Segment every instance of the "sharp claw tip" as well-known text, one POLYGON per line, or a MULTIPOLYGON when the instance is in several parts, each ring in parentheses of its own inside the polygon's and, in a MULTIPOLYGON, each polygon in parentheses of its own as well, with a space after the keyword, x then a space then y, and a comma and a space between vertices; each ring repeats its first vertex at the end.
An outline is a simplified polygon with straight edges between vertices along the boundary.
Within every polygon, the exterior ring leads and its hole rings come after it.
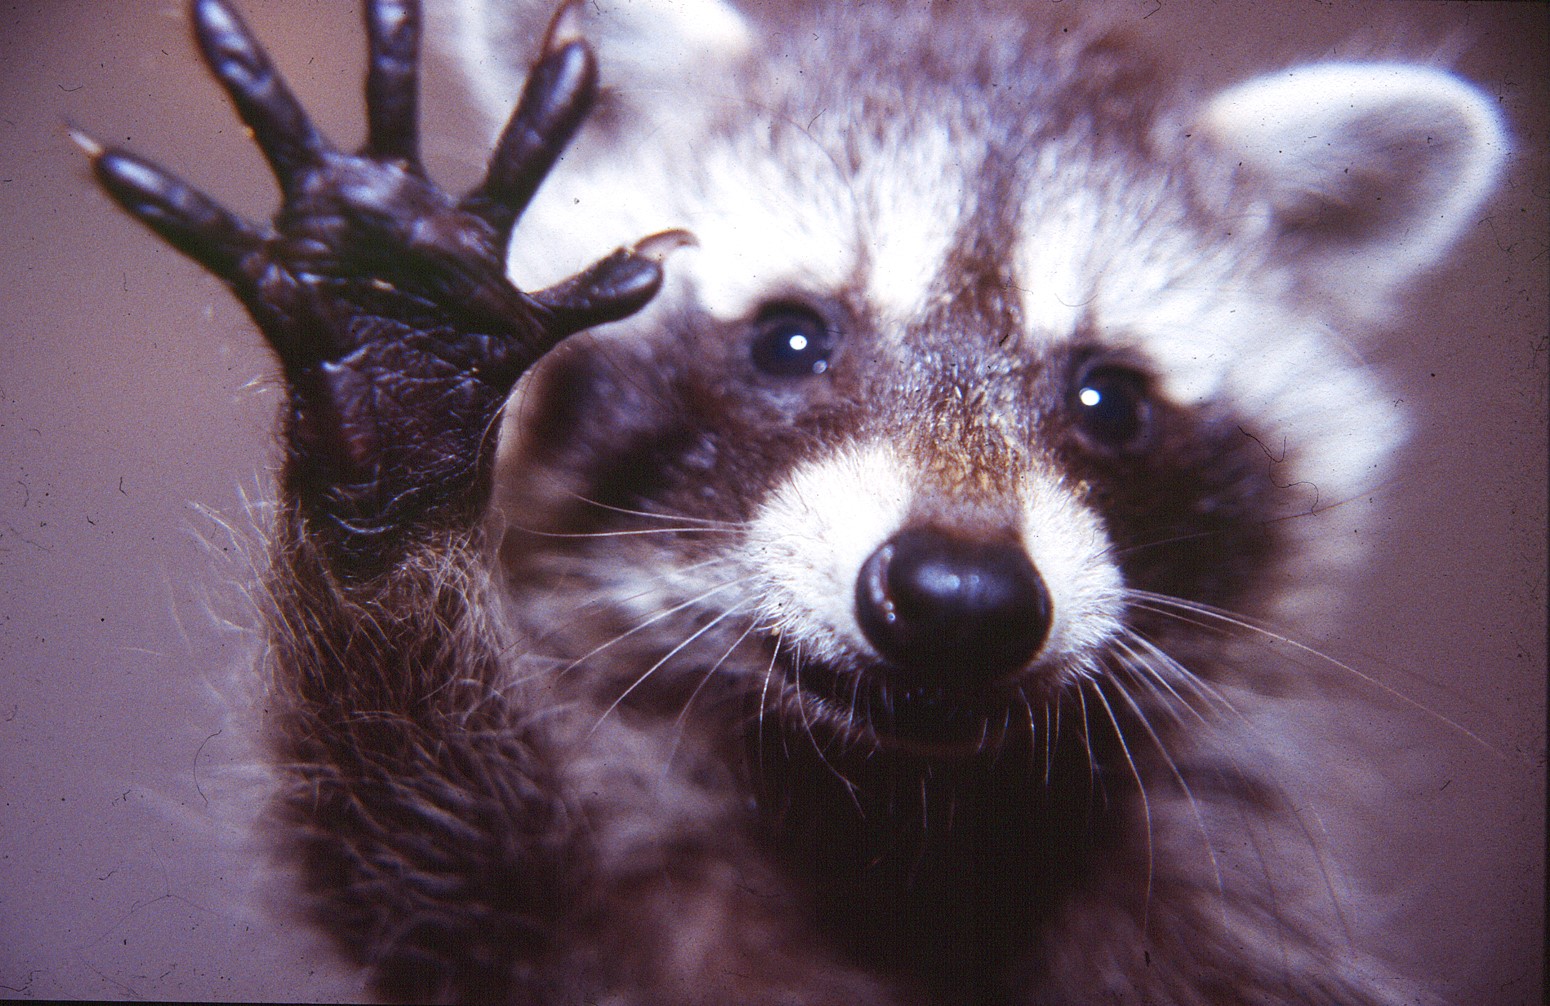
POLYGON ((630 252, 637 256, 649 259, 660 264, 672 253, 682 248, 698 246, 698 240, 690 231, 678 228, 659 232, 640 239, 630 248, 630 252))
POLYGON ((581 0, 568 0, 559 7, 551 20, 545 35, 542 51, 547 54, 552 53, 574 42, 584 41, 581 0))
POLYGON ((67 125, 66 130, 70 139, 94 161, 100 158, 107 151, 105 147, 88 134, 76 127, 67 125))

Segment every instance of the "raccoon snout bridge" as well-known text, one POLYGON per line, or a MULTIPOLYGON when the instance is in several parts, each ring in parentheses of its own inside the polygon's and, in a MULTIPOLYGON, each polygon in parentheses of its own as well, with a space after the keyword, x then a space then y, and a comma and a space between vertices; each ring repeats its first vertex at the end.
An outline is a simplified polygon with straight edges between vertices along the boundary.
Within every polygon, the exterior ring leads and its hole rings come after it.
POLYGON ((975 541, 932 529, 912 528, 900 531, 877 548, 860 567, 855 594, 856 619, 870 644, 913 685, 987 686, 1025 666, 1038 653, 1048 637, 1053 616, 1052 600, 1043 580, 1020 543, 975 541))

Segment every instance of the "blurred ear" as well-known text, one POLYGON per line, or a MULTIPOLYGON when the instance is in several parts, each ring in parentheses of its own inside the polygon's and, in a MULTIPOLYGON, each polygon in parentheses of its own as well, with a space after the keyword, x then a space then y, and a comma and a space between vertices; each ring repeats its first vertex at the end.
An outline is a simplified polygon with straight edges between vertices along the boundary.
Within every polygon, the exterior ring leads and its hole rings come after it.
POLYGON ((575 0, 563 5, 551 0, 456 0, 450 6, 451 33, 444 41, 454 62, 463 67, 470 89, 493 130, 501 127, 512 110, 546 28, 561 6, 569 6, 581 33, 598 54, 605 113, 610 107, 627 113, 633 106, 649 118, 683 104, 682 96, 712 85, 727 66, 751 50, 753 33, 741 14, 725 0, 575 0))
POLYGON ((1227 157, 1258 178, 1285 258, 1321 293, 1357 313, 1380 312, 1398 286, 1441 259, 1464 231, 1477 223, 1481 206, 1494 187, 1508 144, 1495 103, 1477 88, 1444 71, 1410 64, 1334 63, 1302 67, 1257 78, 1218 94, 1205 108, 1199 126, 1227 157))

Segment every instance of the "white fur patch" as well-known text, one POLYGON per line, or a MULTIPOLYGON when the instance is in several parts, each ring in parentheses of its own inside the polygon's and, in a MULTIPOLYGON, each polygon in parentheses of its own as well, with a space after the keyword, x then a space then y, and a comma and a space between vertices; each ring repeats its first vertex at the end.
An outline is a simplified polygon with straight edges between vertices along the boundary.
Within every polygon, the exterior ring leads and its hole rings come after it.
POLYGON ((865 290, 870 304, 881 317, 901 324, 919 313, 961 223, 962 211, 969 201, 968 175, 984 156, 984 143, 953 136, 944 125, 914 132, 900 148, 873 160, 856 186, 864 195, 868 211, 864 238, 868 267, 865 290))
POLYGON ((778 156, 746 135, 738 143, 712 145, 692 171, 699 181, 694 204, 680 207, 699 241, 698 253, 685 257, 685 269, 703 307, 721 319, 748 316, 771 291, 827 292, 842 287, 854 276, 859 261, 857 210, 850 193, 824 149, 814 144, 786 143, 778 156))
POLYGON ((860 282, 867 307, 883 332, 897 329, 920 312, 972 196, 968 175, 983 157, 983 143, 962 141, 943 128, 916 130, 894 139, 899 145, 868 160, 857 175, 847 175, 835 157, 844 140, 816 123, 810 128, 759 121, 729 134, 707 133, 700 118, 718 99, 701 95, 698 110, 653 114, 651 129, 630 129, 601 165, 561 163, 525 215, 510 268, 518 284, 532 290, 561 280, 603 253, 661 229, 684 228, 695 234, 697 245, 674 256, 669 281, 691 293, 697 308, 723 321, 747 317, 770 295, 834 293, 860 282), (618 163, 634 165, 628 173, 617 170, 618 163))
POLYGON ((684 256, 686 274, 702 306, 723 320, 749 315, 773 291, 830 293, 861 279, 867 305, 882 332, 894 330, 919 313, 957 230, 969 196, 966 170, 983 156, 980 144, 956 142, 944 128, 923 130, 898 139, 898 146, 869 161, 857 176, 843 175, 832 153, 842 142, 814 125, 813 129, 783 130, 776 142, 754 133, 702 148, 692 169, 694 201, 677 207, 699 240, 699 252, 684 256))
MULTIPOLYGON (((722 74, 725 67, 747 55, 756 43, 753 30, 741 13, 724 0, 590 0, 572 6, 581 32, 601 55, 600 80, 606 88, 622 81, 630 87, 649 90, 672 87, 693 93, 699 85, 722 74)), ((492 129, 505 124, 521 91, 545 23, 562 5, 538 0, 459 0, 446 6, 449 20, 445 46, 464 68, 466 80, 492 129)))
POLYGON ((764 620, 802 654, 829 661, 871 653, 854 615, 855 584, 862 563, 901 526, 912 496, 910 472, 887 445, 843 448, 817 461, 799 467, 761 509, 753 522, 747 545, 750 564, 760 572, 765 603, 764 620))
POLYGON ((1294 230, 1310 216, 1338 224, 1338 240, 1319 240, 1301 251, 1302 267, 1340 308, 1360 321, 1384 314, 1394 289, 1437 261, 1475 220, 1478 208, 1496 183, 1508 148, 1506 130, 1490 96, 1443 70, 1403 63, 1328 63, 1268 74, 1225 91, 1210 102, 1200 120, 1202 128, 1233 162, 1249 167, 1266 184, 1266 197, 1273 212, 1292 221, 1294 230))
POLYGON ((1024 545, 1051 597, 1053 620, 1040 659, 1046 666, 1070 666, 1092 655, 1121 631, 1124 605, 1122 576, 1110 553, 1112 544, 1098 517, 1074 498, 1068 485, 1059 479, 1043 473, 1030 473, 1020 485, 1021 529, 1024 545))
POLYGON ((1290 517, 1346 500, 1379 482, 1383 462, 1401 433, 1396 409, 1380 395, 1366 366, 1322 321, 1306 312, 1292 295, 1293 275, 1273 260, 1269 219, 1236 219, 1237 243, 1206 242, 1160 182, 1122 174, 1116 166, 1085 161, 1079 151, 1056 150, 1048 165, 1049 179, 1025 204, 1025 236, 1015 257, 1026 320, 1034 342, 1068 338, 1086 323, 1110 346, 1132 349, 1152 366, 1161 395, 1183 406, 1228 405, 1243 418, 1245 429, 1262 439, 1277 484, 1306 483, 1302 491, 1283 494, 1290 517))
POLYGON ((1173 248, 1176 275, 1131 273, 1125 282, 1100 285, 1091 306, 1097 325, 1119 345, 1133 345, 1157 367, 1160 389, 1170 400, 1192 407, 1214 402, 1228 404, 1242 418, 1245 431, 1261 438, 1276 483, 1307 482, 1304 492, 1283 494, 1292 515, 1339 503, 1378 483, 1381 466, 1402 433, 1397 410, 1378 390, 1370 369, 1322 322, 1286 305, 1275 273, 1258 273, 1235 260, 1231 249, 1173 248))
MULTIPOLYGON (((890 443, 846 448, 830 457, 799 467, 756 516, 748 544, 749 562, 758 570, 765 599, 764 621, 781 633, 784 643, 806 656, 829 662, 878 659, 855 618, 855 585, 862 565, 882 543, 904 528, 918 474, 890 443)), ((1021 531, 1027 551, 1051 595, 1054 618, 1040 661, 1050 667, 1077 666, 1120 631, 1123 611, 1123 583, 1109 551, 1111 544, 1098 518, 1075 499, 1069 487, 1053 474, 1029 473, 1020 484, 1021 531)))

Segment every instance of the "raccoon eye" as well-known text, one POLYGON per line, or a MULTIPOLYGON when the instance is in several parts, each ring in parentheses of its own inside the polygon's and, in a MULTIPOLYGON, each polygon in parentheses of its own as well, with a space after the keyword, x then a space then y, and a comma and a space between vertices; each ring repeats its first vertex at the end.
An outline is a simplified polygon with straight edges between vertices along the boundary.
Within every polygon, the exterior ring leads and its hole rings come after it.
POLYGON ((1076 382, 1071 406, 1079 432, 1091 446, 1109 453, 1133 453, 1145 446, 1152 428, 1152 408, 1146 376, 1130 368, 1109 364, 1101 364, 1084 371, 1076 382))
POLYGON ((767 309, 756 318, 750 352, 754 363, 759 370, 771 376, 790 378, 815 376, 824 373, 828 368, 835 341, 833 332, 823 319, 812 310, 798 306, 782 305, 767 309))

